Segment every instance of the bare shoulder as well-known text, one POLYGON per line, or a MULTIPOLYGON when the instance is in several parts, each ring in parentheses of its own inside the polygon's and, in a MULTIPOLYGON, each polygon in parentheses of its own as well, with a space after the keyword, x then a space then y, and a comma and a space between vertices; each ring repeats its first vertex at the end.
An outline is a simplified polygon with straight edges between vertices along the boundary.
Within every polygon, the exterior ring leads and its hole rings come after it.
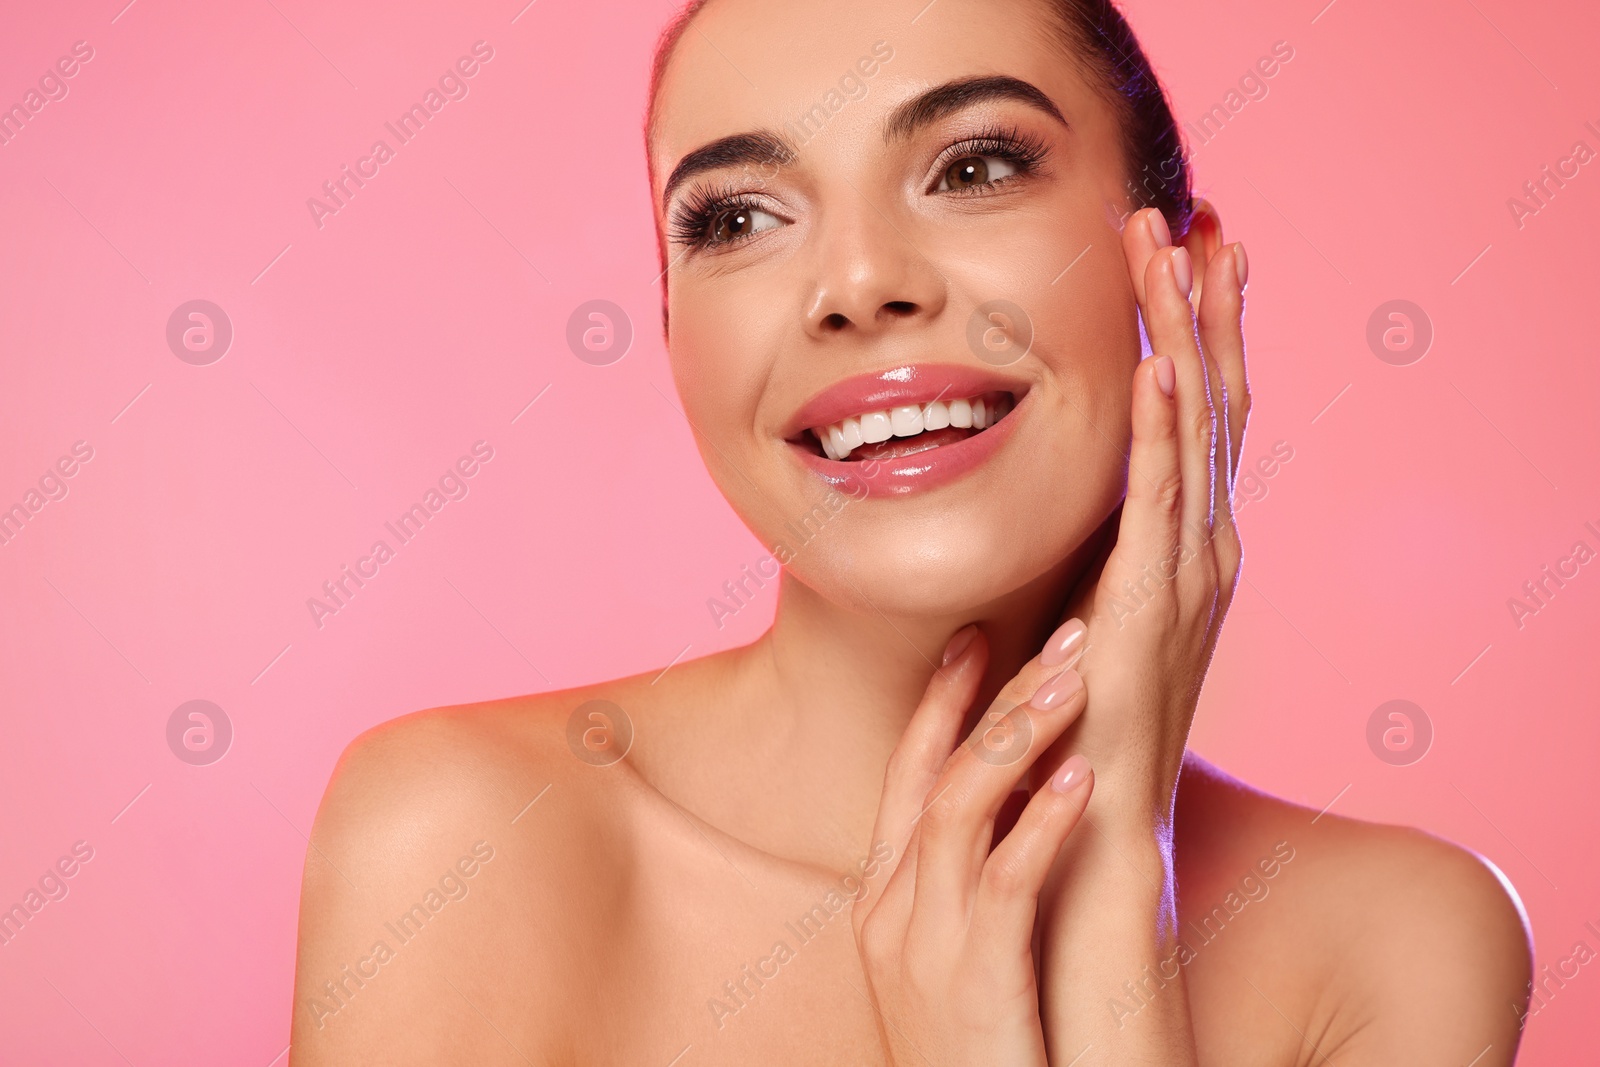
POLYGON ((1349 1063, 1427 1062, 1447 1052, 1465 1064, 1481 1054, 1480 1067, 1513 1061, 1531 973, 1531 939, 1525 912, 1511 884, 1491 862, 1467 849, 1414 828, 1365 822, 1307 808, 1251 788, 1198 758, 1190 757, 1180 786, 1178 824, 1181 906, 1197 924, 1218 913, 1211 901, 1237 900, 1256 909, 1253 927, 1237 940, 1247 952, 1270 952, 1283 963, 1273 979, 1281 997, 1296 1004, 1309 1026, 1322 1025, 1324 1055, 1342 1048, 1349 1063))
POLYGON ((594 773, 594 760, 606 760, 604 711, 609 688, 603 687, 428 710, 383 723, 350 743, 337 764, 316 817, 303 877, 293 1030, 294 1064, 497 1062, 535 1056, 564 1059, 562 1010, 582 982, 579 960, 594 952, 608 925, 604 919, 629 882, 629 775, 594 773), (587 704, 600 718, 583 717, 591 763, 568 746, 569 720, 587 704), (510 986, 520 991, 515 1004, 503 992, 510 986))

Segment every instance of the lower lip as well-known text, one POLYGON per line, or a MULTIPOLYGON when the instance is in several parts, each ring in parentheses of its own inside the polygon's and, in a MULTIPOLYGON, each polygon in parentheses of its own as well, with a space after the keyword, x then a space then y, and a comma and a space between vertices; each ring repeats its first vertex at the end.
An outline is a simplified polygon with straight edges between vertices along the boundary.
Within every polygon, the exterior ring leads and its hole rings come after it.
POLYGON ((803 463, 832 486, 851 495, 894 496, 926 491, 952 482, 984 463, 998 451, 1010 437, 1023 403, 1019 399, 1016 407, 996 424, 962 441, 891 460, 873 461, 834 461, 796 445, 803 463))

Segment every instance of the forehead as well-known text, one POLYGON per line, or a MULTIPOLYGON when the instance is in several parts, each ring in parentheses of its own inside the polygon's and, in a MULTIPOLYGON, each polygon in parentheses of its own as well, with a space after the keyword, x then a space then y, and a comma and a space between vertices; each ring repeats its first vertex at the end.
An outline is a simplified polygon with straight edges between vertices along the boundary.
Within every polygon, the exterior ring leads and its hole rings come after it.
POLYGON ((1050 97, 1075 127, 1105 121, 1110 110, 1088 86, 1076 64, 1070 60, 1046 0, 855 0, 825 0, 805 4, 784 0, 711 0, 681 35, 657 90, 651 150, 658 191, 674 163, 693 149, 727 135, 761 129, 810 133, 824 113, 828 128, 854 142, 870 128, 875 133, 896 104, 926 89, 957 78, 1000 73, 1029 82, 1050 97))

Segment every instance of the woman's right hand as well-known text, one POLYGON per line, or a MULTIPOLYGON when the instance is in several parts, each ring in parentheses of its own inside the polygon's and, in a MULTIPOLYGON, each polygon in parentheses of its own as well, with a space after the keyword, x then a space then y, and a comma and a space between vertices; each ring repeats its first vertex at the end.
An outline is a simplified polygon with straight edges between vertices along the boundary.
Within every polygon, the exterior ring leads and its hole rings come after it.
POLYGON ((1033 943, 1039 892, 1062 846, 1080 818, 1092 792, 1092 772, 1082 756, 1071 756, 1034 795, 1004 839, 993 841, 997 815, 1036 759, 1081 714, 1087 697, 1073 665, 1084 639, 1064 649, 1058 637, 1044 653, 1053 666, 1036 657, 1004 688, 964 743, 956 744, 963 722, 977 694, 988 658, 986 638, 973 626, 958 631, 889 762, 873 838, 894 849, 883 891, 854 904, 853 926, 888 1063, 900 1066, 1046 1065, 1033 943))

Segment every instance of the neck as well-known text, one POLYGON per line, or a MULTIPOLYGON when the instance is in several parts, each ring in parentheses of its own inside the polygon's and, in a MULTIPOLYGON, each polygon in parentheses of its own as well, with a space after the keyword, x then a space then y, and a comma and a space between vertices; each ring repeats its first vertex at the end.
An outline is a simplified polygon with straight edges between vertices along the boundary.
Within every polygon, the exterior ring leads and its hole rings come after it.
POLYGON ((827 778, 808 787, 840 801, 839 820, 853 824, 863 836, 870 831, 882 785, 883 770, 940 661, 951 635, 970 622, 978 625, 989 642, 990 660, 979 696, 968 716, 969 729, 996 694, 1039 649, 1060 620, 1065 601, 1101 542, 1096 535, 1054 568, 1016 590, 970 609, 937 616, 893 616, 874 611, 859 612, 830 601, 784 572, 772 629, 746 651, 752 695, 779 720, 786 763, 817 768, 827 778))

